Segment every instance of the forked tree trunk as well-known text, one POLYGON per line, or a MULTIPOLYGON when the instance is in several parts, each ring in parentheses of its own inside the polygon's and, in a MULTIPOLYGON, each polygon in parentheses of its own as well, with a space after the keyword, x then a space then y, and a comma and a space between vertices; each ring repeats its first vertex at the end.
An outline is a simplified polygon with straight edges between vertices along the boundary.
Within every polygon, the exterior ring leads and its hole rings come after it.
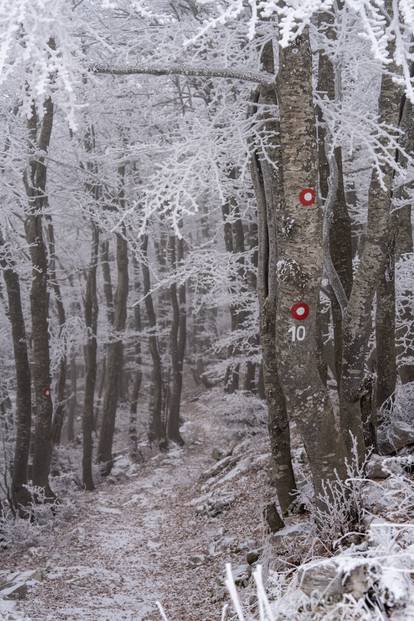
MULTIPOLYGON (((343 356, 340 402, 341 424, 349 452, 352 446, 352 435, 357 440, 360 457, 364 454, 365 450, 361 422, 361 398, 365 391, 364 380, 367 347, 370 335, 369 325, 373 300, 378 283, 384 271, 390 227, 390 211, 394 173, 391 164, 385 164, 382 171, 383 178, 381 183, 377 170, 373 169, 369 191, 367 233, 360 261, 355 275, 351 294, 344 319, 343 356)), ((393 63, 389 68, 389 72, 383 74, 379 99, 379 122, 397 127, 399 122, 401 98, 402 94, 401 87, 392 79, 392 74, 400 71, 393 63)), ((391 2, 387 1, 387 5, 391 13, 391 2)), ((395 152, 390 152, 392 158, 395 152)))
POLYGON ((8 302, 8 315, 11 325, 16 377, 16 401, 15 424, 16 434, 14 452, 12 489, 12 500, 15 506, 27 504, 31 498, 25 487, 28 481, 28 466, 31 432, 31 379, 24 317, 23 313, 19 277, 17 273, 6 243, 0 229, 0 245, 3 257, 0 262, 6 286, 8 302))
MULTIPOLYGON (((92 221, 91 258, 87 278, 85 301, 85 323, 88 333, 88 339, 84 349, 85 359, 85 382, 84 405, 82 429, 83 440, 82 475, 84 488, 90 491, 94 489, 92 469, 92 459, 93 447, 92 434, 94 427, 94 402, 97 368, 97 326, 99 309, 97 295, 97 266, 99 251, 99 227, 92 221)), ((76 364, 72 370, 72 378, 76 378, 76 364)), ((76 398, 76 387, 74 387, 76 398)))
MULTIPOLYGON (((353 271, 352 262, 352 242, 351 219, 347 208, 344 184, 342 160, 342 150, 339 146, 334 149, 333 159, 330 164, 328 157, 328 153, 331 148, 328 134, 324 122, 322 109, 318 108, 318 141, 320 193, 326 204, 328 198, 330 186, 335 175, 335 193, 331 207, 330 222, 326 232, 329 236, 328 248, 333 266, 340 280, 347 299, 349 299, 352 286, 353 271)), ((322 50, 319 55, 318 80, 318 91, 321 96, 331 100, 339 99, 340 95, 335 87, 340 77, 327 54, 322 50)), ((330 294, 334 339, 335 364, 334 369, 339 391, 341 377, 342 355, 342 333, 343 329, 342 320, 342 310, 331 285, 330 294)), ((319 15, 319 27, 325 29, 326 35, 330 40, 334 40, 336 36, 336 30, 333 25, 334 21, 334 14, 324 12, 319 15)))
POLYGON ((45 101, 42 123, 38 122, 37 112, 33 106, 30 118, 28 122, 30 159, 24 174, 24 181, 28 202, 25 212, 25 224, 26 240, 29 247, 32 264, 32 281, 30 295, 30 302, 32 321, 32 375, 36 412, 33 445, 33 461, 32 476, 33 484, 45 490, 47 496, 53 496, 48 483, 52 448, 51 427, 53 409, 50 388, 51 384, 48 321, 49 312, 48 279, 48 264, 46 247, 43 234, 44 208, 46 201, 46 186, 47 170, 44 153, 48 151, 53 123, 53 104, 50 98, 45 101))
MULTIPOLYGON (((257 283, 260 311, 260 341, 263 359, 262 367, 263 387, 268 409, 268 425, 272 457, 272 479, 275 485, 279 502, 283 514, 287 512, 296 491, 296 485, 292 465, 290 447, 290 433, 285 398, 279 380, 278 363, 276 353, 275 328, 276 311, 278 291, 275 266, 277 262, 278 253, 276 229, 276 214, 280 212, 280 205, 283 195, 280 160, 279 137, 279 126, 274 117, 274 111, 268 108, 277 104, 275 86, 260 87, 258 99, 260 105, 266 106, 267 111, 263 116, 264 131, 269 132, 272 138, 266 154, 258 150, 252 158, 251 166, 252 178, 256 196, 258 216, 258 270, 257 283)), ((264 49, 262 56, 263 67, 270 73, 274 73, 273 47, 269 42, 264 49)))
POLYGON ((317 499, 322 489, 323 481, 334 477, 336 469, 342 476, 344 467, 342 439, 335 425, 334 413, 327 391, 320 378, 317 366, 317 313, 324 260, 322 226, 322 210, 317 206, 318 184, 318 155, 316 137, 316 122, 313 98, 312 79, 312 57, 309 40, 309 28, 305 29, 288 48, 280 49, 280 66, 278 75, 277 88, 280 116, 280 143, 283 177, 284 203, 277 217, 279 229, 278 266, 278 289, 276 323, 276 343, 280 377, 289 412, 296 422, 301 433, 308 457, 317 499), (301 304, 302 314, 295 314, 296 304, 301 304), (310 204, 301 204, 308 199, 310 204))

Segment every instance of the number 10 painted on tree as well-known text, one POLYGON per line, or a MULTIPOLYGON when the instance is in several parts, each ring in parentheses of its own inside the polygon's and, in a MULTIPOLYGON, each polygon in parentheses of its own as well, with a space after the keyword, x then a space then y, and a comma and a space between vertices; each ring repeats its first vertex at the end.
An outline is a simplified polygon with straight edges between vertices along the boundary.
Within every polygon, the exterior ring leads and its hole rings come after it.
POLYGON ((298 341, 302 341, 305 339, 306 335, 306 331, 305 327, 302 325, 300 326, 291 326, 288 331, 288 334, 292 335, 291 336, 292 342, 298 341))

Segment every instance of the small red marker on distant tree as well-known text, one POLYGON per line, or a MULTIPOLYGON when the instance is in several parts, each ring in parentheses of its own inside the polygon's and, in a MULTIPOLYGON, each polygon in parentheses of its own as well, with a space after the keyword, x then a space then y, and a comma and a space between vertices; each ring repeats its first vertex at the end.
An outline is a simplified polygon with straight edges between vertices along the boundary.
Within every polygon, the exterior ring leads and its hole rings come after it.
POLYGON ((44 396, 46 398, 50 397, 50 389, 51 388, 47 387, 42 390, 43 397, 44 396))
POLYGON ((295 305, 291 307, 290 311, 293 318, 299 320, 303 320, 307 318, 309 314, 309 307, 306 303, 302 302, 300 302, 295 304, 295 305))
POLYGON ((304 206, 309 206, 314 204, 315 203, 316 193, 315 195, 315 190, 311 188, 305 188, 300 192, 299 197, 300 203, 304 206))

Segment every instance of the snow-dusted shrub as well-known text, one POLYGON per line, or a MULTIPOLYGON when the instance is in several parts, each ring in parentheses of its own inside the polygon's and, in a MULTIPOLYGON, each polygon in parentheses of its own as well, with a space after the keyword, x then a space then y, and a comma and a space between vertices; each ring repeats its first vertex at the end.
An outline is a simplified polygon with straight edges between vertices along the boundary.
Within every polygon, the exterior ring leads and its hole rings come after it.
POLYGON ((414 402, 414 383, 412 382, 405 384, 398 384, 394 393, 381 405, 380 415, 383 427, 387 427, 391 425, 392 421, 402 421, 412 426, 413 422, 414 402))
POLYGON ((253 433, 259 428, 266 424, 267 416, 267 412, 264 402, 256 396, 250 393, 242 391, 237 391, 231 394, 224 394, 220 391, 210 391, 208 394, 204 395, 201 402, 205 409, 213 407, 218 411, 221 411, 224 419, 232 425, 239 428, 248 433, 253 433), (206 400, 204 404, 203 398, 206 400))
POLYGON ((50 532, 51 526, 58 527, 64 522, 73 517, 75 513, 75 507, 69 495, 63 501, 57 500, 53 502, 45 498, 45 493, 43 489, 33 486, 26 486, 31 496, 36 500, 24 507, 24 516, 20 516, 9 507, 3 507, 3 513, 0 518, 0 546, 9 548, 22 549, 28 548, 38 544, 43 535, 50 536, 50 532))
POLYGON ((357 535, 366 531, 366 511, 364 502, 365 496, 365 489, 368 483, 365 474, 368 456, 361 465, 359 461, 356 443, 354 440, 352 450, 352 459, 346 463, 346 478, 342 480, 337 474, 334 480, 324 481, 323 490, 319 497, 312 500, 309 506, 312 518, 317 528, 319 538, 328 548, 333 549, 349 536, 357 535))

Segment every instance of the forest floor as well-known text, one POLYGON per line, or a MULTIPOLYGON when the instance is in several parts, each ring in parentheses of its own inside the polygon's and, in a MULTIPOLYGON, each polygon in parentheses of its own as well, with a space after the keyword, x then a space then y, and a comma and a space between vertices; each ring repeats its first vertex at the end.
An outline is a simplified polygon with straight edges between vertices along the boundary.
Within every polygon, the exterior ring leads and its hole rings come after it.
POLYGON ((220 619, 223 603, 227 596, 223 583, 225 562, 230 562, 242 571, 246 563, 246 553, 259 547, 263 540, 263 500, 269 493, 267 469, 268 451, 264 424, 254 439, 257 461, 247 449, 252 443, 249 420, 245 428, 226 414, 226 404, 222 392, 218 390, 184 401, 182 413, 185 423, 183 432, 186 442, 184 448, 175 447, 165 453, 151 453, 142 464, 129 468, 126 456, 121 454, 111 476, 99 485, 95 492, 78 492, 73 495, 74 513, 66 522, 51 523, 46 534, 27 549, 5 551, 2 555, 2 569, 9 571, 36 570, 35 580, 23 599, 13 604, 13 610, 7 618, 37 621, 122 621, 157 621, 162 618, 155 602, 161 602, 169 621, 216 621, 220 619), (222 463, 224 475, 206 485, 206 470, 222 463), (233 458, 217 460, 228 455, 237 444, 238 466, 233 470, 226 470, 233 458))

